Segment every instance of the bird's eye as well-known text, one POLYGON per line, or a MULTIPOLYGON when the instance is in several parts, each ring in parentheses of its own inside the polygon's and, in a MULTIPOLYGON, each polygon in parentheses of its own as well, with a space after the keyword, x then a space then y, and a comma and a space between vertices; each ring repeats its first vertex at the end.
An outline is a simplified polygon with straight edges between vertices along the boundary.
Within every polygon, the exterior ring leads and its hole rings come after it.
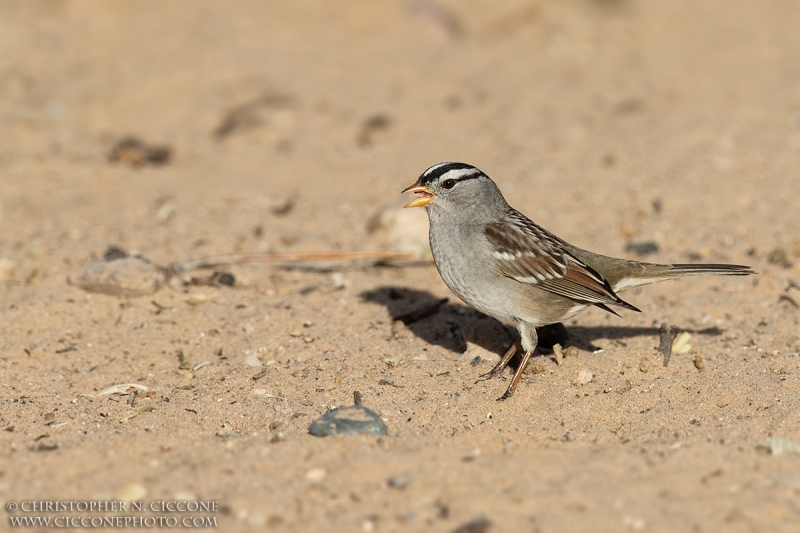
POLYGON ((451 189, 455 186, 456 182, 454 179, 447 179, 442 183, 442 187, 445 189, 451 189))

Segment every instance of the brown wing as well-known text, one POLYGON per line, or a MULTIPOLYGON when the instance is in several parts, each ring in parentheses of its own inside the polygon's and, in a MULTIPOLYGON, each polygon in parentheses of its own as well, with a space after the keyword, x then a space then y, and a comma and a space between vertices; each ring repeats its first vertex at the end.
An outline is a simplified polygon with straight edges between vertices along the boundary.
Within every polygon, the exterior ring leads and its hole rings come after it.
POLYGON ((606 309, 605 304, 614 305, 638 311, 635 307, 622 300, 615 294, 608 281, 588 265, 568 252, 563 246, 564 242, 512 208, 502 222, 489 225, 485 230, 485 235, 493 247, 493 255, 498 261, 501 273, 522 283, 536 285, 547 291, 581 302, 597 305, 606 309))

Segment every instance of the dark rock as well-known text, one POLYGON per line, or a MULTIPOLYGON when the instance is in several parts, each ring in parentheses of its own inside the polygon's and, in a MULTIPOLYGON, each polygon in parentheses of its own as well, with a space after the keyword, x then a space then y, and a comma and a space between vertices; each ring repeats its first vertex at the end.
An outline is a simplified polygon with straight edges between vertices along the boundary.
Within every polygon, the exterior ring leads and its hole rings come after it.
POLYGON ((481 515, 461 525, 454 529, 452 533, 488 533, 492 523, 486 516, 481 515))
POLYGON ((233 274, 227 272, 219 271, 214 271, 211 277, 211 280, 221 285, 234 286, 235 282, 235 278, 233 274))
POLYGON ((109 153, 108 158, 110 162, 126 164, 133 167, 141 166, 145 164, 160 165, 168 163, 172 155, 172 151, 171 147, 164 145, 148 145, 144 143, 136 137, 125 137, 116 144, 109 153))
POLYGON ((109 245, 104 254, 103 259, 107 261, 112 261, 118 259, 122 259, 127 257, 130 255, 123 249, 115 245, 109 245))
POLYGON ((663 356, 663 366, 668 366, 672 351, 672 344, 679 331, 677 327, 672 325, 668 326, 666 323, 662 323, 659 329, 660 337, 659 351, 663 356))
POLYGON ((642 241, 640 242, 630 242, 626 244, 625 251, 637 254, 637 255, 642 256, 657 253, 659 250, 658 244, 653 241, 642 241))
POLYGON ((791 263, 785 250, 781 248, 776 248, 767 255, 767 259, 769 263, 779 265, 785 268, 791 267, 791 263))

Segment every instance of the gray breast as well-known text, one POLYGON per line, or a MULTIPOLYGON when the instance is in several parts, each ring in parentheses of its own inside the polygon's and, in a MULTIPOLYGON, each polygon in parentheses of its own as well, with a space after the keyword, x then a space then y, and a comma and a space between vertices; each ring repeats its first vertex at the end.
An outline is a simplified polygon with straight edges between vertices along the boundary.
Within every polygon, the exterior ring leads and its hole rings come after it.
MULTIPOLYGON (((513 324, 513 317, 503 299, 507 297, 507 292, 516 289, 513 285, 508 286, 511 281, 500 274, 492 258, 490 246, 484 235, 480 226, 464 225, 431 225, 431 230, 429 234, 432 253, 435 263, 444 282, 459 298, 472 307, 507 324, 513 324)), ((514 286, 520 284, 513 281, 514 286)))

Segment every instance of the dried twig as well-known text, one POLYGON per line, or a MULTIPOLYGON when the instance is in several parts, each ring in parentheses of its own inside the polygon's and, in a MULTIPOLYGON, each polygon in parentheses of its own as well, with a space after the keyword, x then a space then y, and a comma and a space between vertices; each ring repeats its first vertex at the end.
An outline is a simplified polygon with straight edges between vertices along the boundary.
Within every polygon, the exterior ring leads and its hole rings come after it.
POLYGON ((337 252, 312 252, 278 253, 232 254, 211 257, 180 263, 173 263, 167 269, 168 275, 177 275, 188 271, 205 268, 213 268, 225 265, 259 262, 287 263, 307 261, 370 261, 378 263, 388 261, 409 261, 415 258, 414 254, 401 252, 371 251, 339 251, 337 252))
MULTIPOLYGON (((148 387, 134 383, 124 383, 122 384, 114 385, 103 390, 97 394, 97 397, 101 397, 106 395, 117 394, 129 394, 132 390, 136 390, 144 392, 148 392, 148 387)), ((91 396, 89 395, 78 395, 81 396, 91 396)))
POLYGON ((119 419, 119 422, 123 424, 126 423, 133 418, 145 412, 155 411, 155 406, 145 406, 119 419))

